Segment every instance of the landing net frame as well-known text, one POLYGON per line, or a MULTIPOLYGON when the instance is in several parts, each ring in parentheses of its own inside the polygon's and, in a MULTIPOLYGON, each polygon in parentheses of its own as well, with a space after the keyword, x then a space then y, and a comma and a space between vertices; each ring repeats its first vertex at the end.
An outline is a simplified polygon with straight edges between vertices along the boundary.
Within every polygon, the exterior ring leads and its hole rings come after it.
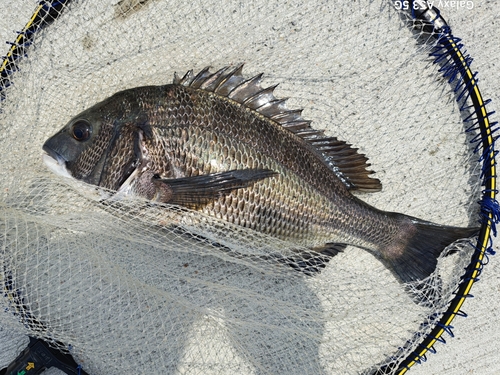
MULTIPOLYGON (((434 326, 431 332, 419 338, 418 350, 412 351, 402 362, 396 352, 394 356, 395 362, 379 369, 375 374, 404 374, 415 364, 424 361, 428 352, 435 352, 434 345, 438 342, 445 342, 445 334, 452 335, 452 323, 456 316, 465 316, 462 307, 466 299, 470 297, 470 290, 479 277, 490 255, 494 255, 493 244, 493 236, 496 236, 496 228, 500 215, 497 199, 496 170, 496 157, 498 152, 495 148, 496 134, 499 125, 489 119, 494 112, 489 109, 490 101, 483 99, 478 83, 477 73, 471 69, 472 58, 467 53, 461 40, 453 35, 451 27, 447 25, 437 8, 429 8, 423 1, 409 1, 408 12, 413 19, 425 23, 425 27, 431 28, 436 40, 431 55, 435 63, 439 64, 442 75, 454 89, 461 111, 466 114, 463 119, 468 132, 479 131, 480 135, 474 139, 475 147, 474 151, 478 157, 481 167, 482 196, 480 201, 481 229, 474 252, 457 288, 446 312, 441 316, 429 317, 434 326)), ((25 27, 19 34, 1 65, 0 99, 8 101, 8 88, 14 80, 18 61, 26 57, 34 37, 42 28, 50 26, 64 10, 71 0, 64 1, 42 1, 25 27)), ((17 300, 17 305, 22 306, 22 296, 17 294, 15 286, 8 280, 3 280, 5 295, 12 300, 17 300)), ((18 313, 28 318, 30 311, 20 311, 18 313)), ((37 320, 33 316, 26 320, 37 320)), ((43 325, 43 321, 36 323, 43 325)))

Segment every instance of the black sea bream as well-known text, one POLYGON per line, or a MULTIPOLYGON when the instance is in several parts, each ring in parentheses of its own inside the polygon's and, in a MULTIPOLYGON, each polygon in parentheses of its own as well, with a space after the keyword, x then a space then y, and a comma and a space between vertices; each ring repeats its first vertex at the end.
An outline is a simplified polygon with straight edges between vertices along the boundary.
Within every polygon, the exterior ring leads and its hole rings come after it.
POLYGON ((119 195, 142 197, 154 201, 184 206, 241 226, 256 230, 330 256, 350 245, 365 249, 377 256, 403 283, 422 279, 434 272, 439 254, 455 240, 472 236, 478 228, 460 228, 438 225, 401 214, 378 210, 352 195, 353 191, 375 192, 381 189, 380 181, 371 177, 366 157, 346 143, 310 127, 310 122, 301 118, 301 110, 287 110, 284 101, 273 97, 274 87, 264 88, 260 86, 261 75, 247 80, 241 75, 242 65, 232 69, 224 68, 214 74, 205 69, 195 76, 190 71, 183 78, 175 77, 173 84, 133 88, 118 93, 79 114, 44 144, 45 160, 54 170, 90 184, 117 191, 119 195))

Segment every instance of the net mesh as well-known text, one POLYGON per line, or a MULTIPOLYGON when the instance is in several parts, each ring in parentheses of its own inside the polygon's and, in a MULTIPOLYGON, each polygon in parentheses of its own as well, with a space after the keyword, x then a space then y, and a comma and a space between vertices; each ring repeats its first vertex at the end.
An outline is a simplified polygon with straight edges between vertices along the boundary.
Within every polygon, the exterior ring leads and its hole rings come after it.
MULTIPOLYGON (((418 24, 408 29, 409 18, 389 1, 314 1, 196 2, 122 0, 117 2, 71 1, 54 23, 38 32, 1 102, 0 143, 2 149, 0 242, 2 246, 0 277, 4 286, 0 332, 22 348, 24 335, 38 336, 73 355, 88 373, 112 373, 261 374, 367 374, 388 361, 401 346, 407 346, 390 361, 403 360, 446 309, 474 249, 467 240, 454 245, 453 253, 439 260, 437 271, 422 284, 404 286, 371 254, 353 247, 335 257, 320 274, 309 277, 280 262, 296 245, 188 210, 136 200, 112 201, 108 193, 51 174, 41 161, 42 143, 77 113, 121 90, 144 85, 170 83, 174 74, 211 65, 216 68, 244 62, 248 76, 265 72, 263 86, 280 83, 275 95, 288 98, 288 108, 304 108, 303 117, 313 120, 313 126, 350 143, 366 154, 384 187, 381 193, 359 195, 365 201, 386 211, 396 211, 438 223, 459 226, 477 226, 480 194, 480 166, 469 142, 475 134, 466 132, 453 88, 440 78, 439 68, 429 56, 433 42, 418 24)), ((5 365, 16 355, 6 351, 0 358, 5 365)))

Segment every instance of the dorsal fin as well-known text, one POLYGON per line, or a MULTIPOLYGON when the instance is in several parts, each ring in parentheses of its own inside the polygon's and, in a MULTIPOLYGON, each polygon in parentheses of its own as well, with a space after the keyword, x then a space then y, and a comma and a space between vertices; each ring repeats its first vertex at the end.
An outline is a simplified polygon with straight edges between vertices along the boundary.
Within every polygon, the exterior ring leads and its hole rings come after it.
POLYGON ((349 189, 369 192, 378 191, 382 188, 380 180, 369 177, 374 171, 366 170, 369 166, 368 159, 349 144, 334 137, 325 136, 323 131, 314 129, 310 126, 310 122, 302 117, 302 110, 291 110, 286 107, 286 99, 279 99, 274 96, 274 90, 277 85, 265 88, 261 86, 262 73, 246 80, 242 75, 243 63, 233 68, 225 67, 214 73, 211 72, 208 66, 195 75, 191 69, 181 78, 175 73, 173 83, 218 94, 231 99, 257 112, 292 132, 312 146, 322 156, 330 168, 349 189))

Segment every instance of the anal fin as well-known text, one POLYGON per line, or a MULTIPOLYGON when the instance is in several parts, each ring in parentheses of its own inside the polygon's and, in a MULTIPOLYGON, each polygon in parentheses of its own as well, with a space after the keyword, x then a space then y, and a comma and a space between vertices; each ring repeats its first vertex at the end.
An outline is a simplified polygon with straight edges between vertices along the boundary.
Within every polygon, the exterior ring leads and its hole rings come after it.
POLYGON ((328 243, 323 246, 311 249, 311 252, 297 254, 297 256, 285 258, 281 261, 294 269, 307 275, 312 276, 321 272, 325 268, 327 263, 335 256, 339 253, 344 251, 347 246, 346 244, 332 243, 328 243))

